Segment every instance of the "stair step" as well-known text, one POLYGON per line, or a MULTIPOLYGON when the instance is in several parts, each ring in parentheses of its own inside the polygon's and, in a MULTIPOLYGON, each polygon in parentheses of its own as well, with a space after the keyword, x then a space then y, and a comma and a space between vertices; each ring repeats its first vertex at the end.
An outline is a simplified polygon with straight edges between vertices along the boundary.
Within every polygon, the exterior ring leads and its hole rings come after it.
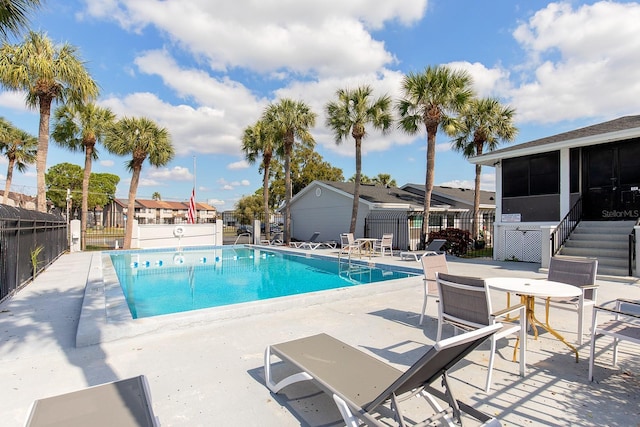
POLYGON ((628 228, 630 231, 634 226, 636 221, 581 221, 578 226, 599 227, 622 228, 628 228))
POLYGON ((601 268, 599 263, 598 268, 598 270, 597 274, 599 275, 618 276, 628 276, 629 272, 628 271, 628 267, 613 267, 605 266, 601 268))
POLYGON ((629 235, 632 231, 635 224, 635 221, 582 221, 571 234, 558 255, 565 256, 585 257, 598 259, 598 275, 628 276, 628 255, 629 235))
POLYGON ((591 257, 599 258, 598 259, 607 257, 610 258, 619 258, 626 259, 628 255, 628 251, 623 249, 619 250, 615 249, 587 248, 575 247, 568 247, 566 246, 560 251, 562 255, 572 256, 591 257))
POLYGON ((575 239, 573 235, 570 239, 565 242, 565 247, 587 248, 598 249, 612 249, 623 250, 627 251, 628 243, 623 241, 598 241, 582 239, 575 239))

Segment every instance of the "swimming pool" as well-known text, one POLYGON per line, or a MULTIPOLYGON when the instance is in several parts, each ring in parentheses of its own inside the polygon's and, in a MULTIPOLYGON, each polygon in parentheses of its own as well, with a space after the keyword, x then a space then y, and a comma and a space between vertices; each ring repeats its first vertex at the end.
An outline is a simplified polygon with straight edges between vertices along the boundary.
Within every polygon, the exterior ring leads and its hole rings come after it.
POLYGON ((370 267, 366 263, 341 261, 325 257, 307 257, 284 252, 244 247, 220 247, 203 250, 183 250, 178 252, 140 251, 114 252, 110 256, 120 284, 133 318, 140 318, 228 305, 319 291, 412 277, 417 273, 370 267))

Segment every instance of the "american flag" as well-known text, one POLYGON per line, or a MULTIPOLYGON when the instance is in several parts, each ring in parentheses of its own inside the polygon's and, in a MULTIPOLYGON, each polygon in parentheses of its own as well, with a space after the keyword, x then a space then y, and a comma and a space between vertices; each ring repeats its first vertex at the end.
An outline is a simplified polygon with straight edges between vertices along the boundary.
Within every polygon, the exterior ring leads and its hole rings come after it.
POLYGON ((195 224, 196 214, 195 190, 193 187, 191 196, 189 201, 188 218, 188 224, 195 224))

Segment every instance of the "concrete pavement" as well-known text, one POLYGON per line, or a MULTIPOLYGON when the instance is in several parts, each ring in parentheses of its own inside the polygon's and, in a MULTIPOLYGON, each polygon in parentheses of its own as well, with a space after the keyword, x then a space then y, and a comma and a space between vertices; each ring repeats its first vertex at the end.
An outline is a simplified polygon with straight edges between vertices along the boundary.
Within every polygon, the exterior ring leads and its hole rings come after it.
MULTIPOLYGON (((417 326, 422 300, 421 278, 407 279, 397 286, 367 286, 367 292, 325 291, 332 296, 315 299, 292 297, 265 310, 242 309, 238 316, 203 316, 152 329, 143 334, 80 348, 75 348, 75 338, 84 292, 93 253, 76 253, 63 256, 16 295, 0 305, 0 392, 3 397, 0 407, 0 426, 22 426, 32 400, 145 373, 149 381, 155 412, 163 426, 206 426, 229 425, 262 426, 340 426, 340 416, 331 399, 309 383, 296 384, 275 397, 263 384, 263 352, 267 345, 321 332, 325 332, 405 370, 436 337, 437 307, 430 300, 424 327, 417 326)), ((640 389, 638 348, 623 344, 620 348, 619 365, 611 368, 611 352, 606 339, 599 340, 594 383, 587 381, 589 341, 579 347, 580 361, 576 364, 572 352, 549 334, 542 333, 538 340, 528 339, 528 370, 525 377, 518 376, 518 364, 511 361, 514 340, 502 339, 499 344, 492 389, 488 395, 483 391, 489 348, 487 342, 456 367, 451 374, 457 397, 478 409, 498 417, 506 426, 559 425, 579 425, 638 426, 640 389)), ((502 276, 543 277, 536 264, 461 260, 450 258, 450 273, 484 277, 502 276)), ((621 281, 600 280, 599 303, 622 297, 640 299, 640 284, 636 280, 621 281)), ((553 308, 551 321, 570 342, 576 342, 576 312, 553 308)), ((409 263, 395 256, 394 263, 409 263)))

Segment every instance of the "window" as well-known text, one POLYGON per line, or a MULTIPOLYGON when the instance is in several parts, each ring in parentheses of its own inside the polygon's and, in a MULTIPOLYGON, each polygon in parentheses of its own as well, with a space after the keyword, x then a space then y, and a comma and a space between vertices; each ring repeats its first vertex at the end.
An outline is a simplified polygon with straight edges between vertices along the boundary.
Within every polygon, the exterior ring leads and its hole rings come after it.
POLYGON ((546 195, 559 193, 559 151, 539 155, 503 160, 503 197, 524 197, 534 195, 546 195))

